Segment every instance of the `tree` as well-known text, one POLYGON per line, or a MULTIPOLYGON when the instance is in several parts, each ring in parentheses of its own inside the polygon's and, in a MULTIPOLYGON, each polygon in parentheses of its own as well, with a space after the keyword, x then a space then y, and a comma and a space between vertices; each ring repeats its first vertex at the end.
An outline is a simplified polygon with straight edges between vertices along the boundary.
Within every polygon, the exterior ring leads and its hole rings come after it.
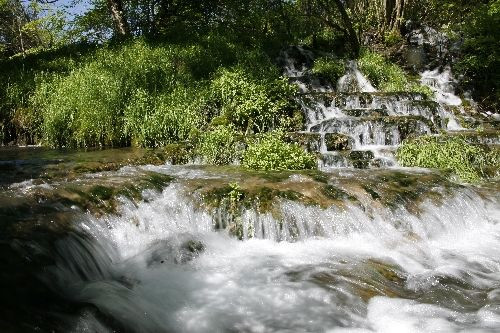
POLYGON ((125 37, 129 35, 129 28, 127 20, 123 9, 123 5, 121 0, 106 0, 108 8, 112 18, 116 34, 120 37, 125 37))
POLYGON ((348 12, 348 4, 342 0, 304 0, 297 3, 302 9, 304 15, 308 16, 310 20, 319 20, 320 24, 319 26, 325 26, 332 30, 344 35, 349 43, 351 48, 351 55, 357 57, 360 52, 360 44, 359 39, 354 27, 353 22, 348 12))

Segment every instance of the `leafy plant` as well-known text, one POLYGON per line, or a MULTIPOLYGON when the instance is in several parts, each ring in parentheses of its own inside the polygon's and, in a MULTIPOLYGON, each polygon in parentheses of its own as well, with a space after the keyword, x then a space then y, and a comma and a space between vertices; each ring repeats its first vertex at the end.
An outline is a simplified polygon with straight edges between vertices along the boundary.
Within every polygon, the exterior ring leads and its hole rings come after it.
POLYGON ((196 149, 196 153, 201 156, 204 162, 208 164, 221 165, 233 163, 235 160, 239 159, 238 142, 238 134, 232 127, 220 125, 201 135, 201 137, 196 149))
POLYGON ((422 93, 429 99, 433 97, 433 93, 431 89, 418 83, 417 81, 409 79, 402 68, 395 64, 389 61, 381 54, 367 50, 364 50, 358 62, 361 70, 377 88, 385 92, 411 92, 422 93))
POLYGON ((217 102, 221 107, 221 114, 233 124, 239 130, 250 132, 264 132, 282 127, 286 118, 292 115, 296 108, 295 103, 292 98, 296 91, 296 87, 292 85, 284 78, 266 78, 254 79, 243 67, 233 67, 232 69, 221 69, 212 84, 212 90, 217 102))
POLYGON ((404 140, 397 152, 397 159, 402 166, 432 168, 447 170, 451 170, 464 181, 470 182, 474 182, 487 177, 489 169, 498 170, 500 166, 500 157, 498 152, 492 151, 485 146, 475 145, 469 143, 462 137, 438 136, 424 136, 416 138, 404 140))
POLYGON ((385 33, 384 38, 384 43, 388 46, 393 46, 403 41, 403 39, 399 31, 395 30, 391 30, 391 31, 385 33))
POLYGON ((286 143, 283 139, 283 133, 278 131, 262 134, 256 141, 250 144, 243 157, 243 165, 251 169, 260 170, 291 170, 314 169, 317 167, 316 157, 312 154, 307 152, 297 144, 286 143))
POLYGON ((334 84, 344 75, 345 71, 345 65, 343 60, 331 57, 320 57, 315 60, 312 70, 314 74, 324 77, 330 80, 334 84))

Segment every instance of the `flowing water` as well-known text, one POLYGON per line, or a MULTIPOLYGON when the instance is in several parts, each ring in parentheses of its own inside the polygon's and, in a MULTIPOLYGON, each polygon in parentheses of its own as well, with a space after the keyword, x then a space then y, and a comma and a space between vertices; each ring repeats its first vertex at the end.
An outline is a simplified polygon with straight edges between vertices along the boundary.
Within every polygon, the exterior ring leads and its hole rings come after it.
POLYGON ((442 131, 464 131, 451 109, 455 109, 463 117, 462 99, 454 94, 455 81, 449 68, 430 70, 421 73, 421 83, 431 88, 436 96, 431 100, 426 99, 424 95, 416 93, 392 93, 378 92, 358 68, 356 61, 349 61, 346 66, 346 73, 336 84, 332 84, 314 74, 312 70, 315 55, 311 51, 298 47, 292 47, 282 52, 279 62, 284 68, 283 73, 294 83, 298 85, 301 93, 299 100, 305 113, 307 124, 306 133, 319 133, 321 137, 319 152, 323 155, 320 165, 323 169, 345 167, 368 167, 395 166, 396 162, 392 153, 406 137, 428 134, 436 134, 442 131), (327 142, 329 134, 341 134, 348 137, 349 144, 331 147, 327 142), (363 159, 354 159, 349 157, 345 150, 370 152, 363 159), (331 86, 336 86, 335 91, 331 86))
MULTIPOLYGON (((1 323, 5 331, 120 332, 497 332, 500 327, 500 202, 497 182, 483 187, 457 185, 432 172, 421 170, 340 170, 323 173, 250 174, 238 168, 230 169, 190 166, 151 166, 123 166, 116 170, 47 177, 45 172, 38 178, 4 185, 0 200, 0 216, 2 220, 2 286, 5 296, 1 323), (246 198, 262 205, 265 193, 273 193, 269 207, 242 203, 237 213, 220 202, 218 206, 206 205, 211 194, 233 182, 239 183, 246 198), (140 184, 145 175, 161 175, 168 180, 160 186, 144 186, 139 198, 113 190, 113 195, 98 195, 96 188, 126 188, 127 184, 140 184), (244 231, 236 234, 228 221, 235 223, 244 231), (86 208, 78 195, 95 204, 86 208), (298 195, 284 194, 284 188, 298 195), (113 206, 102 205, 112 199, 113 206), (251 196, 255 190, 261 197, 251 196)), ((48 163, 64 164, 70 154, 65 153, 48 163)), ((116 157, 123 152, 111 151, 116 157)))
POLYGON ((301 101, 308 122, 307 130, 299 134, 317 138, 316 149, 322 154, 320 171, 255 173, 238 167, 180 166, 164 164, 165 158, 159 150, 118 149, 101 151, 53 151, 40 148, 0 148, 0 231, 1 287, 0 330, 4 332, 230 332, 500 332, 500 200, 498 179, 479 185, 461 185, 436 171, 399 168, 393 157, 394 150, 406 136, 427 134, 448 129, 452 117, 439 101, 427 101, 419 94, 386 94, 375 92, 353 63, 338 85, 361 81, 357 92, 333 93, 333 86, 307 76, 312 54, 297 48, 293 51, 300 60, 285 57, 285 72, 302 87, 301 101))

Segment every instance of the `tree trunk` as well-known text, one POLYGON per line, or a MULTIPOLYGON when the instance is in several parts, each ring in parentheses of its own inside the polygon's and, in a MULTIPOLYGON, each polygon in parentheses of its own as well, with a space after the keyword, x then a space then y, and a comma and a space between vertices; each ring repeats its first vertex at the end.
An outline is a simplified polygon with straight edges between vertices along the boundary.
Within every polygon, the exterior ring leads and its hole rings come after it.
POLYGON ((403 17, 405 6, 405 0, 384 0, 384 30, 389 31, 394 30, 400 28, 403 17))
POLYGON ((115 29, 116 34, 120 37, 125 37, 129 35, 129 30, 127 22, 124 14, 122 2, 121 0, 107 0, 107 4, 112 18, 115 29))
POLYGON ((351 44, 353 56, 358 57, 360 53, 360 45, 357 34, 354 29, 352 22, 346 10, 342 1, 340 0, 334 0, 335 3, 340 13, 345 27, 347 32, 347 38, 349 39, 349 43, 351 44))

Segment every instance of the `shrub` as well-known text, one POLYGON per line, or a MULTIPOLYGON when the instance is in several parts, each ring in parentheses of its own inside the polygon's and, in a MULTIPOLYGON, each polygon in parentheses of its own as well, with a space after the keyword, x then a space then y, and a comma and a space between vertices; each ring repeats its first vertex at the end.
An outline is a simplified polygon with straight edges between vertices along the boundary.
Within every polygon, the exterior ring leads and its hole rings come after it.
POLYGON ((345 65, 343 60, 331 57, 320 57, 314 61, 314 64, 312 70, 314 74, 324 77, 328 79, 333 83, 335 83, 344 75, 345 71, 345 65))
POLYGON ((283 141, 283 133, 279 132, 271 132, 263 135, 249 146, 243 157, 243 165, 251 169, 260 170, 291 170, 314 169, 317 167, 316 157, 312 154, 307 152, 297 144, 290 144, 283 141))
POLYGON ((424 136, 416 138, 404 140, 402 145, 399 148, 396 155, 399 162, 402 166, 432 168, 447 170, 451 170, 463 180, 469 182, 477 181, 488 176, 488 169, 498 170, 500 166, 500 157, 498 152, 492 151, 485 146, 475 145, 469 143, 462 137, 438 136, 424 136))
POLYGON ((238 134, 232 127, 220 125, 201 135, 196 150, 197 155, 201 156, 204 162, 208 164, 219 165, 231 164, 232 163, 239 159, 238 144, 238 134))
POLYGON ((361 70, 378 89, 385 91, 406 91, 408 81, 403 70, 396 65, 386 60, 381 54, 365 50, 358 62, 361 70))
POLYGON ((434 94, 430 88, 422 85, 415 80, 410 80, 405 73, 404 70, 397 65, 389 61, 382 55, 378 53, 366 50, 364 50, 359 60, 358 61, 360 69, 377 88, 385 92, 413 92, 423 94, 426 98, 431 99, 434 94))
POLYGON ((229 69, 221 69, 212 83, 212 90, 215 98, 221 109, 221 114, 233 124, 238 130, 247 131, 263 132, 279 128, 287 117, 293 116, 293 112, 297 108, 292 98, 296 91, 296 87, 292 85, 284 78, 263 78, 259 80, 255 79, 246 71, 241 67, 236 67, 229 69))
POLYGON ((205 90, 202 88, 188 88, 179 86, 172 91, 151 96, 149 93, 141 89, 137 90, 125 110, 124 117, 124 133, 131 138, 134 143, 141 146, 154 147, 160 146, 188 139, 190 132, 204 124, 203 111, 205 100, 205 90))
POLYGON ((391 31, 385 33, 384 38, 384 43, 388 46, 393 46, 403 41, 403 39, 399 31, 395 30, 391 30, 391 31))

